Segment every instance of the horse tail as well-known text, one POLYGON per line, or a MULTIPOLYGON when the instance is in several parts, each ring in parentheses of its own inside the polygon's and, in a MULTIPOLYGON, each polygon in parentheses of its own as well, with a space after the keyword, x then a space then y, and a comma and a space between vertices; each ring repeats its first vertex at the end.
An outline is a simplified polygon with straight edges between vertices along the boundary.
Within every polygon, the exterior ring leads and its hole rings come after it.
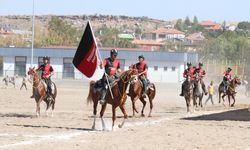
POLYGON ((156 88, 154 83, 152 83, 154 91, 152 95, 152 99, 154 99, 156 94, 156 88))
POLYGON ((96 81, 90 81, 89 88, 89 93, 87 99, 87 104, 91 104, 93 101, 93 90, 95 82, 96 81))
POLYGON ((52 83, 54 86, 54 91, 53 95, 54 101, 57 95, 57 88, 55 83, 53 81, 52 83))

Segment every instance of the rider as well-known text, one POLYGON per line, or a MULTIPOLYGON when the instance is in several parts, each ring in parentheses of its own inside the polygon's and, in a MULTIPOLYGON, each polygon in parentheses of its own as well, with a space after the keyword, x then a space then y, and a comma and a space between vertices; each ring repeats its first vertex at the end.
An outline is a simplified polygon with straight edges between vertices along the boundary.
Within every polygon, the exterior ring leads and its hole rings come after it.
POLYGON ((143 55, 140 55, 138 58, 139 62, 137 63, 136 63, 135 67, 136 65, 136 70, 137 68, 139 75, 138 73, 139 78, 142 82, 143 86, 143 93, 142 95, 145 99, 146 95, 148 83, 147 74, 148 69, 148 65, 146 64, 145 59, 143 55))
POLYGON ((101 80, 102 84, 102 91, 100 99, 100 103, 103 104, 106 102, 105 98, 108 88, 107 77, 110 84, 111 83, 116 79, 118 78, 118 74, 121 73, 120 64, 119 60, 116 58, 118 54, 118 51, 116 49, 112 49, 110 52, 110 57, 103 60, 103 64, 102 62, 100 65, 101 70, 104 66, 105 72, 101 80))
MULTIPOLYGON (((49 61, 48 63, 49 59, 48 56, 44 56, 43 59, 43 63, 45 64, 43 64, 36 69, 36 71, 42 71, 41 78, 43 79, 47 86, 47 96, 51 98, 52 93, 51 84, 51 77, 54 73, 54 71, 52 67, 49 63, 49 61)), ((33 96, 32 94, 31 98, 34 98, 34 87, 33 89, 33 96)))
MULTIPOLYGON (((192 83, 195 79, 195 67, 193 67, 191 62, 189 63, 187 63, 188 68, 184 70, 183 76, 184 78, 191 77, 191 81, 192 83)), ((184 85, 187 80, 185 80, 182 85, 181 92, 180 96, 184 96, 183 92, 184 86, 184 85)))
POLYGON ((202 87, 203 91, 205 94, 206 96, 207 94, 207 92, 205 84, 203 80, 205 76, 206 73, 204 67, 203 69, 203 65, 200 61, 198 65, 199 65, 199 68, 197 68, 197 72, 201 80, 202 87))
POLYGON ((227 89, 230 81, 231 81, 232 78, 230 77, 232 76, 231 73, 232 70, 229 66, 228 69, 224 72, 223 81, 222 82, 224 86, 224 91, 225 93, 227 89))

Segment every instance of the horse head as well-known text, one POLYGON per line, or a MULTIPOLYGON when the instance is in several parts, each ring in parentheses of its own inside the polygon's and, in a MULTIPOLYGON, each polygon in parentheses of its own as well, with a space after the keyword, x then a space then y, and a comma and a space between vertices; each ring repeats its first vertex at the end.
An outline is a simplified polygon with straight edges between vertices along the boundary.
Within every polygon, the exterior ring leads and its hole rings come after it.
POLYGON ((138 73, 137 69, 130 69, 126 71, 121 74, 120 78, 124 83, 125 81, 125 83, 130 81, 131 77, 134 77, 136 74, 136 77, 138 73))
POLYGON ((28 72, 27 73, 28 75, 33 76, 36 74, 35 67, 32 68, 30 67, 28 72))
POLYGON ((232 81, 234 84, 235 85, 241 85, 241 82, 240 78, 239 78, 236 76, 235 76, 232 81))

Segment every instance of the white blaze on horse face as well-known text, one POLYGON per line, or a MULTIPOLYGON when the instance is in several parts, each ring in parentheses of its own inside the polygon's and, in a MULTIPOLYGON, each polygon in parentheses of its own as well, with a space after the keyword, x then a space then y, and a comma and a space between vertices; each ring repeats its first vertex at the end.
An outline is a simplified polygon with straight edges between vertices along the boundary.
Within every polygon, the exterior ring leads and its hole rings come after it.
POLYGON ((131 78, 131 82, 132 84, 137 82, 138 80, 138 76, 136 75, 132 75, 131 78))

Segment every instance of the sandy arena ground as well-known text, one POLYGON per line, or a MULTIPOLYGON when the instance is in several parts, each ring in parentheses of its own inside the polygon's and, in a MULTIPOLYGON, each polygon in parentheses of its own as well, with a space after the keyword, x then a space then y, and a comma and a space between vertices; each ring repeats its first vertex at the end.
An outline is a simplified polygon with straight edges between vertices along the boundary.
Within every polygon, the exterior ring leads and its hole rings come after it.
MULTIPOLYGON (((199 149, 204 150, 208 149, 245 150, 250 149, 250 114, 247 110, 250 100, 243 95, 241 91, 238 92, 236 106, 232 109, 218 104, 218 100, 215 98, 215 107, 209 103, 206 108, 189 116, 187 115, 186 111, 184 98, 178 96, 180 89, 180 85, 176 84, 156 84, 157 90, 157 95, 154 101, 153 118, 146 117, 142 118, 139 113, 135 118, 130 117, 123 128, 119 129, 117 126, 122 120, 121 110, 117 109, 118 118, 116 122, 116 130, 112 132, 110 131, 92 131, 91 128, 93 119, 92 116, 92 105, 87 105, 86 99, 88 92, 88 82, 80 81, 66 80, 64 81, 55 81, 58 87, 58 96, 56 100, 56 106, 53 118, 45 116, 45 104, 42 102, 41 115, 40 119, 35 117, 35 100, 28 98, 31 94, 31 88, 29 84, 28 91, 24 90, 20 91, 19 88, 8 87, 7 89, 0 88, 0 149, 13 150, 79 150, 94 150, 98 149, 109 150, 162 150, 190 150, 199 149)), ((106 125, 111 129, 111 106, 108 105, 105 115, 106 125)), ((128 113, 131 117, 132 112, 130 99, 128 99, 126 105, 128 113)), ((101 123, 98 117, 97 122, 98 129, 101 129, 101 123)), ((141 109, 142 104, 137 100, 137 108, 141 109)), ((145 111, 147 115, 149 111, 149 105, 147 105, 145 111)))

